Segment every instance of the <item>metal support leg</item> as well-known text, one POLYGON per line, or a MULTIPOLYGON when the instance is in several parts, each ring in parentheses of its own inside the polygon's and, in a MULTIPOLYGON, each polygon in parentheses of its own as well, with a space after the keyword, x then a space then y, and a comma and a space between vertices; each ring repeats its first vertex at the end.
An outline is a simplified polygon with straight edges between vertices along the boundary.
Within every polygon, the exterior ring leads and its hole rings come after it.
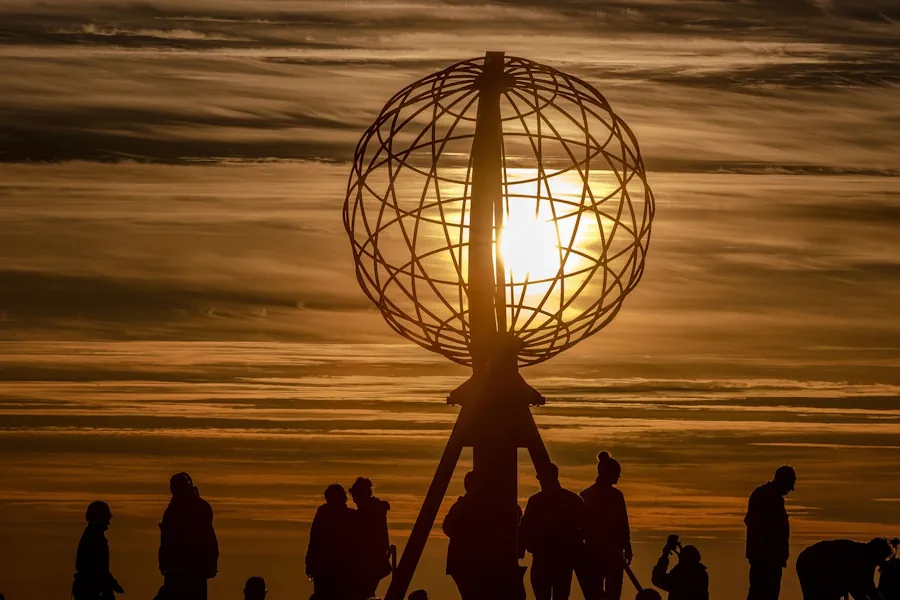
POLYGON ((457 464, 463 447, 463 409, 452 431, 430 486, 396 570, 392 577, 384 600, 403 600, 406 595, 413 575, 415 571, 457 464))

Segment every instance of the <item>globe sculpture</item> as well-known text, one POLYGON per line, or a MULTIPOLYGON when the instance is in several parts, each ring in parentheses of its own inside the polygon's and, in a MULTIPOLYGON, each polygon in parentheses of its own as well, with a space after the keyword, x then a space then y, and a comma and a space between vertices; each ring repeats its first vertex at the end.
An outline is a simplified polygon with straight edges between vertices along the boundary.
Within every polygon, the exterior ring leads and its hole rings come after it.
POLYGON ((387 594, 388 600, 403 599, 463 447, 472 446, 474 470, 489 487, 483 495, 497 516, 481 534, 496 554, 490 567, 495 595, 513 597, 521 584, 514 512, 508 509, 517 501, 517 448, 527 448, 539 473, 550 460, 528 406, 543 404, 543 398, 521 378, 517 368, 545 361, 609 325, 643 275, 655 203, 635 136, 600 93, 583 80, 528 60, 490 51, 482 58, 462 61, 409 85, 391 98, 357 144, 344 207, 344 222, 352 247, 358 282, 393 330, 422 347, 473 368, 473 377, 449 395, 449 403, 463 406, 387 594))

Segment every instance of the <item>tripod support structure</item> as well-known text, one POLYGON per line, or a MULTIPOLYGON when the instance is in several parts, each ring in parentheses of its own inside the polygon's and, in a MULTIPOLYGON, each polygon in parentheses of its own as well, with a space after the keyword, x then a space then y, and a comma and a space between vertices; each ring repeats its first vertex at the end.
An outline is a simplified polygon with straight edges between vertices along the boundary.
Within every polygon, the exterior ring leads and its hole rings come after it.
MULTIPOLYGON (((497 501, 500 506, 517 503, 517 449, 527 448, 537 473, 550 463, 550 459, 530 410, 529 403, 542 404, 544 399, 522 379, 518 372, 501 367, 502 371, 492 369, 482 376, 475 375, 451 394, 447 402, 462 406, 397 568, 384 600, 403 600, 432 528, 463 448, 473 447, 474 471, 484 473, 489 490, 486 494, 497 501)), ((484 537, 498 540, 503 555, 497 557, 500 563, 511 571, 518 570, 518 552, 517 523, 498 520, 490 530, 483 532, 484 537)))

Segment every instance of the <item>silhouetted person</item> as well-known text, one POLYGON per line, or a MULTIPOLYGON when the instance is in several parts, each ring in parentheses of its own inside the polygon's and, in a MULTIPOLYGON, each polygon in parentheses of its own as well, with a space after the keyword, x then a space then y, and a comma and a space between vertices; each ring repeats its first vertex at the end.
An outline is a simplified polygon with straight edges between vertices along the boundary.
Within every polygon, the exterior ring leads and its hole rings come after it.
POLYGON ((804 600, 838 600, 848 593, 856 600, 881 600, 881 595, 875 586, 874 579, 876 569, 891 557, 893 549, 885 538, 876 538, 867 543, 857 542, 845 539, 818 542, 802 551, 798 557, 796 566, 804 600))
POLYGON ((750 564, 748 600, 777 600, 779 596, 783 569, 786 567, 789 556, 789 520, 785 507, 784 496, 795 489, 796 475, 793 468, 789 466, 781 466, 776 470, 774 479, 756 488, 749 498, 747 513, 744 520, 747 529, 746 556, 750 564))
POLYGON ((244 592, 244 600, 264 600, 266 596, 267 592, 265 580, 261 577, 255 576, 247 579, 243 592, 244 592))
POLYGON ((621 596, 625 564, 630 564, 632 557, 629 526, 625 500, 621 491, 614 487, 621 475, 621 465, 604 450, 598 454, 597 477, 596 482, 580 494, 585 502, 584 535, 584 569, 588 590, 584 590, 588 600, 619 600, 621 596))
POLYGON ((700 551, 694 545, 686 545, 681 549, 678 564, 668 571, 670 554, 676 549, 668 542, 652 571, 651 581, 653 585, 669 593, 668 600, 709 600, 709 580, 706 566, 702 565, 700 551))
POLYGON ((645 588, 637 593, 635 600, 662 600, 661 596, 656 590, 649 588, 645 588))
MULTIPOLYGON (((900 600, 900 559, 895 556, 881 565, 878 589, 884 598, 884 600, 900 600)), ((890 544, 896 549, 900 545, 900 541, 894 539, 890 544)))
POLYGON ((570 593, 574 566, 583 542, 582 524, 584 505, 581 496, 561 487, 557 465, 550 464, 545 471, 537 474, 542 490, 529 498, 520 527, 520 543, 533 554, 531 573, 531 582, 536 600, 567 600, 570 593))
POLYGON ((465 494, 457 499, 451 507, 442 524, 442 530, 449 539, 446 571, 453 579, 459 590, 462 600, 470 600, 476 597, 477 591, 480 549, 478 544, 480 482, 478 473, 471 471, 464 476, 465 494))
POLYGON ((87 507, 86 516, 87 525, 80 539, 77 550, 76 565, 72 593, 74 600, 112 600, 116 594, 125 592, 110 572, 109 563, 109 546, 105 533, 109 527, 112 516, 109 506, 105 502, 95 501, 87 507))
POLYGON ((343 487, 337 484, 327 486, 324 494, 326 502, 317 509, 310 531, 309 543, 305 559, 306 573, 314 582, 314 600, 345 600, 353 595, 353 578, 357 557, 354 551, 356 518, 355 511, 347 506, 347 494, 343 487))
POLYGON ((464 481, 466 494, 458 498, 443 521, 442 530, 449 538, 447 562, 447 573, 454 579, 463 600, 503 597, 524 599, 525 592, 522 580, 524 567, 518 567, 518 563, 505 552, 501 540, 485 536, 484 532, 495 530, 497 519, 514 518, 517 527, 521 520, 521 508, 516 504, 502 506, 493 498, 489 497, 480 472, 473 471, 466 474, 464 481))
POLYGON ((201 498, 189 474, 181 472, 172 476, 170 480, 171 499, 160 524, 160 544, 158 556, 160 572, 164 575, 164 583, 158 597, 167 600, 205 600, 207 596, 207 580, 216 576, 219 552, 217 539, 213 525, 213 512, 209 504, 201 498))
POLYGON ((363 600, 374 597, 379 581, 391 573, 389 554, 390 544, 386 513, 390 510, 390 504, 374 496, 372 492, 373 483, 369 479, 361 477, 356 480, 349 490, 356 507, 355 554, 357 558, 354 576, 359 585, 357 595, 363 600))

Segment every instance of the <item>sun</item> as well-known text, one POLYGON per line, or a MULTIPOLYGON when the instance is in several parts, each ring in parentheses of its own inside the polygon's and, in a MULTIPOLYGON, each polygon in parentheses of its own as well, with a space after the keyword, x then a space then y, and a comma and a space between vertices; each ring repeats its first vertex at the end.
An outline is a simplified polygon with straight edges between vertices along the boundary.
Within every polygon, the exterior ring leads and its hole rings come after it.
POLYGON ((541 213, 536 214, 533 208, 525 206, 511 206, 500 234, 500 250, 505 270, 509 276, 509 282, 514 284, 526 281, 539 281, 555 277, 560 267, 560 245, 559 232, 555 221, 545 218, 541 213))

